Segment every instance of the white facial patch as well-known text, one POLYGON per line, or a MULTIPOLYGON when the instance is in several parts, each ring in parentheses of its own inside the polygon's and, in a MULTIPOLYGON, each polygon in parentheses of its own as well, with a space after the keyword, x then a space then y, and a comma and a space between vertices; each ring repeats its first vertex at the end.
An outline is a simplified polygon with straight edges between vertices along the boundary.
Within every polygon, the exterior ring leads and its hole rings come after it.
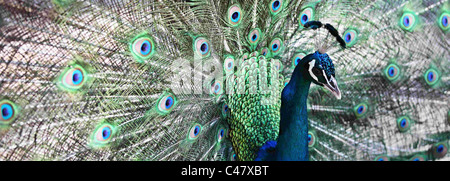
POLYGON ((309 70, 308 70, 312 78, 316 80, 317 82, 318 80, 318 78, 313 74, 312 70, 315 64, 315 61, 317 60, 313 59, 310 63, 309 61, 309 70))
POLYGON ((324 70, 321 71, 323 71, 323 75, 325 78, 327 83, 328 83, 330 86, 329 81, 326 74, 324 70))

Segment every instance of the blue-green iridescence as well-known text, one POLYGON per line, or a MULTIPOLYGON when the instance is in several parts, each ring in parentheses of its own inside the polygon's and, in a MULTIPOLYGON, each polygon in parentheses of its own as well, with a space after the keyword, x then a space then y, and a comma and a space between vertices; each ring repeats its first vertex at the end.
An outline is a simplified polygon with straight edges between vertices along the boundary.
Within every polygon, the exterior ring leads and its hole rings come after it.
POLYGON ((366 115, 368 110, 368 105, 364 103, 362 103, 354 107, 354 109, 353 109, 356 116, 356 117, 360 118, 366 115))
POLYGON ((146 33, 142 33, 133 38, 130 43, 129 48, 132 55, 135 59, 137 62, 142 63, 146 62, 148 60, 154 55, 156 51, 156 47, 152 37, 146 33))
POLYGON ((6 127, 10 125, 16 118, 18 114, 19 110, 18 106, 13 102, 5 99, 0 101, 1 116, 0 121, 0 127, 6 126, 4 127, 6 127))
POLYGON ((355 43, 356 45, 356 43, 358 39, 358 35, 359 35, 357 30, 355 29, 348 29, 348 30, 344 32, 343 37, 343 38, 345 42, 347 47, 352 47, 355 43))
POLYGON ((433 87, 434 86, 439 82, 440 76, 439 72, 433 68, 431 68, 427 70, 424 75, 425 82, 429 85, 433 87))
POLYGON ((175 96, 171 93, 167 92, 164 92, 160 97, 158 101, 157 100, 156 111, 161 115, 166 115, 170 113, 176 105, 177 104, 177 100, 175 96))
POLYGON ((68 92, 76 92, 80 90, 87 81, 88 79, 88 73, 81 65, 75 64, 72 65, 64 69, 59 76, 56 81, 57 86, 61 89, 68 92))
POLYGON ((399 24, 400 26, 403 30, 411 32, 415 30, 419 23, 419 18, 414 12, 410 11, 406 11, 401 17, 399 21, 399 24))
POLYGON ((400 132, 404 132, 408 130, 409 130, 411 122, 410 121, 409 117, 405 116, 403 116, 398 119, 397 120, 397 126, 400 132))
POLYGON ((270 140, 276 140, 278 136, 280 114, 279 112, 281 103, 279 99, 281 90, 284 86, 284 78, 277 73, 276 68, 276 60, 267 59, 263 56, 251 57, 243 61, 238 68, 235 80, 226 80, 230 82, 235 82, 233 85, 234 94, 227 94, 227 101, 228 105, 231 110, 243 110, 241 111, 231 111, 230 117, 227 120, 230 126, 230 137, 238 160, 249 161, 253 161, 260 147, 266 142, 270 140), (267 80, 267 88, 259 87, 260 83, 258 80, 267 80), (252 94, 251 90, 256 90, 252 94), (266 94, 261 93, 265 90, 266 94), (252 68, 244 68, 246 67, 254 67, 252 68), (265 75, 267 77, 261 77, 265 75))
POLYGON ((447 10, 446 12, 443 12, 438 18, 438 24, 441 29, 445 32, 448 32, 449 28, 450 29, 448 25, 449 25, 449 14, 450 14, 447 10))
POLYGON ((117 129, 114 125, 108 123, 105 123, 101 124, 95 128, 91 136, 90 145, 93 149, 102 148, 107 146, 110 144, 111 140, 116 133, 117 129))

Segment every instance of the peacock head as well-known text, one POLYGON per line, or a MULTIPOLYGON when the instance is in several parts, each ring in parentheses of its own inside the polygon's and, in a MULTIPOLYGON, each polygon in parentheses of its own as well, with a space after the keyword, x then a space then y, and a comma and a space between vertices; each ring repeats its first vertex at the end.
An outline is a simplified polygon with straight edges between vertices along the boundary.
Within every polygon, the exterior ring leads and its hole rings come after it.
POLYGON ((327 54, 321 54, 321 53, 317 51, 312 56, 312 58, 306 58, 307 62, 304 62, 305 69, 307 70, 306 76, 314 83, 320 86, 324 87, 330 91, 337 99, 341 99, 341 93, 336 80, 335 77, 335 69, 331 59, 327 54))

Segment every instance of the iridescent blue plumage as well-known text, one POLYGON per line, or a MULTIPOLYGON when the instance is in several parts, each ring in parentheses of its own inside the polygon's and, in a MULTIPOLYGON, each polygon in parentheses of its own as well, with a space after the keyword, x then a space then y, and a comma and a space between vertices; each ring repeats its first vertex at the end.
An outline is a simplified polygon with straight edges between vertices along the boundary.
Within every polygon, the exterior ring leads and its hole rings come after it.
POLYGON ((323 69, 327 75, 328 76, 334 76, 335 74, 335 70, 334 65, 331 59, 328 54, 324 53, 325 54, 322 54, 317 51, 313 54, 318 57, 319 57, 319 63, 323 68, 323 69))
POLYGON ((448 18, 450 14, 450 0, 362 0, 340 1, 304 0, 299 1, 277 0, 226 0, 222 1, 200 0, 191 1, 161 0, 137 1, 109 0, 105 1, 91 0, 0 0, 0 109, 0 160, 236 160, 240 161, 259 160, 449 160, 448 148, 450 144, 449 63, 448 18), (341 96, 335 80, 342 80, 342 100, 333 99, 341 96))
MULTIPOLYGON (((326 54, 322 54, 318 52, 308 55, 301 59, 295 69, 289 82, 282 91, 280 114, 280 127, 279 136, 277 141, 268 141, 260 150, 256 159, 258 161, 268 160, 289 161, 305 161, 309 160, 308 143, 311 138, 308 135, 307 99, 311 82, 322 86, 329 85, 329 80, 333 80, 335 73, 334 66, 330 57, 326 54)), ((339 91, 336 83, 335 89, 339 91)))

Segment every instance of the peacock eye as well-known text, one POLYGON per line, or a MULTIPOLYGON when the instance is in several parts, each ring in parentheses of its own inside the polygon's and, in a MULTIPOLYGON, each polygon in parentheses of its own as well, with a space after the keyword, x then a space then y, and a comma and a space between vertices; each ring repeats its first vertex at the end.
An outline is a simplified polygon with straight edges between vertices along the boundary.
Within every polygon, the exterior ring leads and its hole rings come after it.
POLYGON ((408 130, 410 126, 410 119, 406 116, 402 116, 404 117, 399 117, 401 118, 397 119, 397 126, 400 132, 404 132, 408 130))
POLYGON ((362 103, 358 105, 354 108, 355 115, 358 117, 361 117, 365 115, 367 113, 368 107, 365 103, 362 103))
POLYGON ((352 47, 356 42, 358 37, 358 35, 357 31, 353 29, 350 29, 344 32, 344 41, 346 42, 346 46, 348 47, 352 47))
POLYGON ((427 159, 422 155, 417 155, 413 156, 410 160, 411 161, 424 161, 427 159))
POLYGON ((226 118, 228 114, 229 110, 229 108, 227 104, 225 103, 223 103, 222 108, 222 114, 224 118, 226 118))
POLYGON ((77 65, 74 65, 70 67, 72 68, 66 68, 61 75, 62 75, 60 78, 61 84, 61 88, 71 91, 75 91, 81 88, 84 84, 86 80, 86 72, 81 66, 77 65))
POLYGON ((134 51, 142 56, 146 56, 150 54, 152 47, 152 46, 149 39, 145 38, 137 39, 134 45, 134 51))
POLYGON ((445 12, 441 14, 441 17, 440 15, 438 22, 440 23, 438 23, 440 27, 443 31, 445 31, 449 30, 448 22, 449 20, 448 21, 449 13, 447 12, 445 12))
POLYGON ((91 138, 92 138, 91 146, 93 146, 97 148, 106 146, 111 140, 116 130, 114 126, 110 124, 106 123, 102 124, 96 128, 91 138))
POLYGON ((211 93, 216 95, 221 94, 222 91, 221 84, 219 81, 214 81, 214 82, 211 86, 211 93))
POLYGON ((132 42, 130 47, 132 54, 137 60, 141 62, 149 59, 150 58, 151 58, 155 51, 155 46, 153 41, 151 37, 145 34, 143 35, 138 35, 132 42))
POLYGON ((435 70, 431 68, 427 70, 424 76, 425 76, 426 83, 432 86, 436 84, 438 82, 439 76, 438 72, 435 70))
POLYGON ((103 141, 101 142, 108 141, 111 137, 112 130, 111 127, 108 125, 106 125, 104 126, 99 129, 98 130, 96 134, 96 139, 99 141, 103 141))
POLYGON ((444 143, 438 143, 432 146, 434 147, 430 148, 432 149, 432 153, 435 158, 443 158, 447 153, 447 149, 448 149, 446 144, 444 143))
POLYGON ((272 40, 270 44, 271 46, 271 48, 273 55, 276 55, 280 53, 281 52, 282 40, 280 38, 276 38, 272 40))
POLYGON ((314 133, 310 132, 308 132, 308 139, 307 137, 308 141, 308 147, 310 147, 310 148, 314 146, 316 141, 316 137, 314 133))
POLYGON ((6 100, 1 100, 3 101, 0 101, 1 112, 1 116, 0 125, 5 124, 10 124, 15 119, 16 115, 16 109, 17 109, 14 103, 10 101, 6 100))
POLYGON ((263 48, 261 51, 261 55, 268 57, 269 56, 269 52, 268 48, 263 48))
POLYGON ((314 19, 314 10, 312 8, 308 7, 309 8, 305 8, 300 14, 300 17, 299 22, 301 26, 303 26, 309 21, 313 21, 314 19))
POLYGON ((241 14, 242 14, 241 8, 237 5, 232 5, 228 10, 228 18, 229 22, 232 26, 236 26, 236 25, 240 24, 242 18, 241 14))
POLYGON ((306 55, 303 53, 299 53, 295 55, 292 59, 292 64, 294 68, 297 66, 301 59, 303 59, 306 55))
POLYGON ((389 64, 386 68, 385 71, 385 75, 388 79, 389 80, 394 81, 398 79, 400 74, 400 69, 397 65, 393 64, 389 64))
POLYGON ((386 156, 382 155, 377 157, 376 156, 375 161, 389 161, 389 158, 386 156))
POLYGON ((226 73, 228 74, 233 72, 234 70, 234 58, 232 57, 227 57, 224 62, 224 68, 226 73))
POLYGON ((217 136, 217 140, 219 143, 223 140, 225 132, 226 131, 222 128, 218 130, 217 136))
POLYGON ((200 45, 200 50, 202 54, 205 54, 208 50, 208 44, 205 42, 200 45))
POLYGON ((168 93, 162 95, 158 102, 158 109, 157 109, 159 114, 164 115, 170 113, 173 109, 177 102, 175 97, 172 94, 168 93))
POLYGON ((413 31, 416 25, 416 16, 411 12, 405 12, 402 16, 400 20, 400 24, 402 29, 408 31, 413 31))
POLYGON ((283 1, 281 0, 272 0, 270 4, 270 9, 272 14, 276 14, 282 10, 283 1))
POLYGON ((231 162, 232 161, 236 161, 237 159, 237 155, 233 152, 235 151, 231 152, 230 157, 231 162))
POLYGON ((210 51, 209 42, 208 40, 202 37, 200 37, 195 40, 195 47, 194 51, 195 51, 197 55, 199 55, 203 57, 208 57, 210 55, 210 51))
POLYGON ((202 130, 202 128, 200 124, 194 124, 196 125, 192 126, 189 132, 189 139, 193 140, 198 138, 199 137, 202 130))
POLYGON ((248 35, 248 37, 249 41, 252 46, 256 46, 260 39, 261 34, 261 30, 258 28, 256 28, 251 31, 250 32, 248 35))
POLYGON ((13 118, 14 112, 12 105, 11 105, 7 103, 3 103, 1 106, 2 114, 2 121, 8 121, 12 116, 13 118))

